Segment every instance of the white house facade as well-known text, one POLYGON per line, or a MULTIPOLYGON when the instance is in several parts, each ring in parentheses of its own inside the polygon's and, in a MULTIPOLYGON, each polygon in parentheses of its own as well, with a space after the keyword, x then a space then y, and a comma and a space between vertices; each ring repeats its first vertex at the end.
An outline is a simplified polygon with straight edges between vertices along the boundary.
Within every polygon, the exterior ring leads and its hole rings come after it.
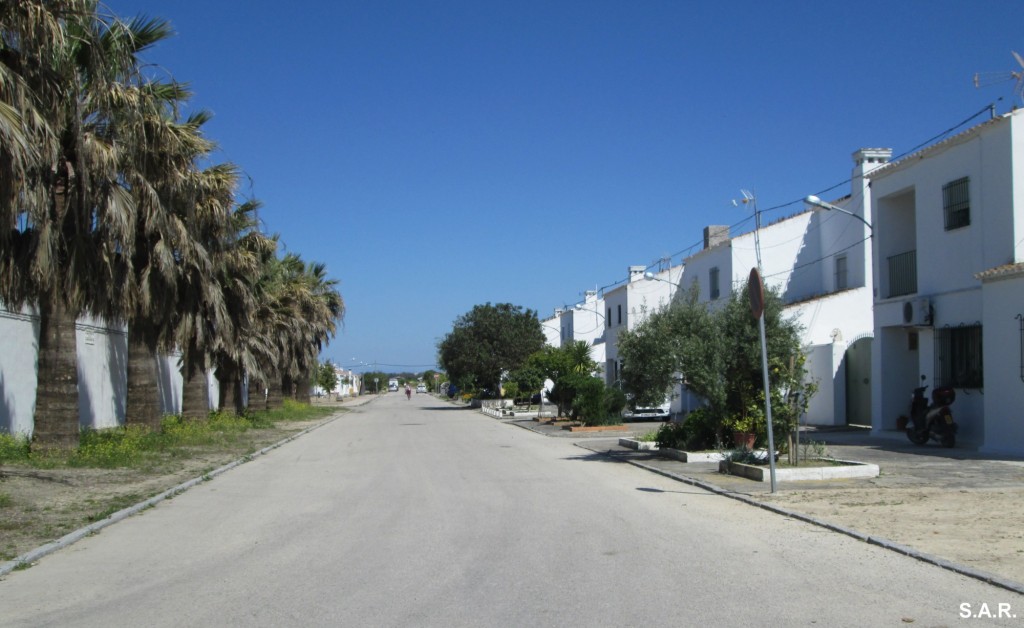
POLYGON ((605 332, 604 317, 604 301, 598 294, 596 290, 589 290, 584 293, 584 300, 572 307, 563 309, 559 317, 559 324, 561 332, 561 346, 571 341, 580 341, 587 342, 591 347, 590 357, 597 363, 602 377, 606 359, 604 338, 605 332))
POLYGON ((627 281, 604 294, 605 381, 610 387, 618 384, 621 374, 621 361, 618 354, 618 335, 623 330, 630 330, 646 319, 649 314, 667 306, 676 294, 684 272, 684 267, 680 265, 662 269, 647 276, 647 266, 629 266, 627 281))
POLYGON ((1024 257, 1024 111, 1017 111, 994 118, 870 174, 874 216, 877 293, 875 300, 875 350, 873 358, 873 430, 894 429, 898 416, 908 414, 911 391, 923 378, 929 387, 952 385, 958 393, 952 411, 960 426, 959 439, 989 450, 1024 453, 1021 404, 1024 395, 1019 316, 1024 314, 1019 266, 1024 257))
POLYGON ((777 289, 785 305, 786 314, 801 323, 809 378, 818 383, 818 391, 811 400, 804 421, 815 425, 869 424, 871 419, 871 349, 873 336, 870 207, 870 192, 864 174, 889 161, 890 149, 861 149, 853 154, 854 164, 850 195, 831 203, 848 213, 806 211, 732 238, 724 226, 709 226, 704 231, 705 248, 686 259, 685 293, 696 283, 701 302, 722 303, 747 282, 751 269, 758 267, 758 248, 762 275, 766 285, 777 289))

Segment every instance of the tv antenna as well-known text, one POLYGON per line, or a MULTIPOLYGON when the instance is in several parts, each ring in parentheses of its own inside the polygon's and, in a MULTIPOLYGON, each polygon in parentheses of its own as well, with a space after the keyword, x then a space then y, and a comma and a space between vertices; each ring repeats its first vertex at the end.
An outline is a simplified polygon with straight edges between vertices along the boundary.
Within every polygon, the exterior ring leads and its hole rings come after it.
POLYGON ((1019 69, 1003 72, 980 72, 975 74, 973 81, 976 88, 995 84, 1011 80, 1015 80, 1016 84, 1013 91, 1016 98, 1024 105, 1024 58, 1015 51, 1010 51, 1019 66, 1019 69))

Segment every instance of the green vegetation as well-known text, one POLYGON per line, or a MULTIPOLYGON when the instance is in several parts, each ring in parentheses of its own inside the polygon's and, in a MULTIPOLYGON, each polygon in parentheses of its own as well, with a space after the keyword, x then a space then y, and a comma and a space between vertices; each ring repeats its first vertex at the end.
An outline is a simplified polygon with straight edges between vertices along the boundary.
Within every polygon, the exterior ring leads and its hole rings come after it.
POLYGON ((535 311, 507 303, 493 304, 475 305, 472 310, 456 319, 452 330, 438 344, 438 360, 453 382, 463 391, 486 391, 497 397, 503 373, 511 372, 523 366, 531 355, 541 350, 544 345, 544 336, 535 311))
MULTIPOLYGON (((706 408, 700 413, 692 413, 676 433, 666 435, 694 450, 731 443, 732 431, 754 431, 763 444, 767 430, 764 409, 762 361, 758 322, 751 316, 746 286, 739 287, 723 307, 714 309, 698 300, 698 287, 695 282, 683 300, 655 313, 635 328, 620 334, 618 350, 623 363, 622 378, 624 388, 641 404, 660 402, 680 373, 687 388, 705 400, 706 408)), ((781 436, 791 433, 817 386, 806 379, 799 324, 783 316, 782 302, 775 289, 767 289, 765 296, 765 322, 774 432, 781 436)), ((776 445, 783 449, 786 443, 777 441, 776 445)))
POLYGON ((214 411, 205 419, 190 419, 175 415, 164 417, 160 428, 155 430, 138 424, 103 430, 85 430, 81 433, 79 447, 69 452, 58 451, 30 452, 25 438, 0 435, 0 464, 22 464, 38 468, 73 467, 106 468, 143 467, 155 463, 163 456, 187 456, 190 449, 201 447, 217 447, 239 443, 246 431, 271 428, 276 422, 314 420, 338 411, 333 408, 311 406, 286 399, 282 407, 274 410, 250 412, 242 415, 214 411))

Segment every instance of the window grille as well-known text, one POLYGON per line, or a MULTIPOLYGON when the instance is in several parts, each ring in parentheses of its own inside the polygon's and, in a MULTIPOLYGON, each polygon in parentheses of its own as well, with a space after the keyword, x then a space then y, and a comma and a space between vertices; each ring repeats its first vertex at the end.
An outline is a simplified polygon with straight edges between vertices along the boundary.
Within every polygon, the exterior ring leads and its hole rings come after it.
POLYGON ((917 287, 916 250, 906 252, 887 258, 889 283, 887 297, 893 297, 916 293, 917 287))
POLYGON ((939 381, 938 386, 950 386, 958 388, 983 388, 982 326, 979 324, 936 330, 935 336, 936 344, 935 349, 936 371, 939 381))
POLYGON ((969 180, 967 176, 944 185, 942 189, 945 226, 946 231, 970 225, 969 180))

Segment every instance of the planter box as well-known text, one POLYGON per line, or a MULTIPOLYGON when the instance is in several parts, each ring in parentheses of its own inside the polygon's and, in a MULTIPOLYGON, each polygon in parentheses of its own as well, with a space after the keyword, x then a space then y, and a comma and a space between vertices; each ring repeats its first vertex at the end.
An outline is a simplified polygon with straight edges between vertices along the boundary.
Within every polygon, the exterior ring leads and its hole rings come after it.
POLYGON ((627 429, 625 425, 607 425, 605 426, 563 426, 562 429, 572 432, 592 432, 615 431, 623 431, 627 429))
POLYGON ((682 462, 686 463, 709 462, 718 462, 724 460, 726 454, 717 451, 711 452, 689 452, 681 450, 669 448, 663 448, 658 451, 662 456, 682 462))
MULTIPOLYGON (((834 464, 818 467, 776 468, 776 481, 803 481, 878 477, 880 471, 878 465, 856 461, 836 460, 834 464)), ((719 464, 719 471, 761 482, 770 482, 770 469, 768 465, 752 465, 723 460, 719 464)))
POLYGON ((618 443, 621 446, 628 447, 635 450, 642 451, 657 451, 658 447, 657 443, 652 441, 643 441, 633 438, 619 438, 618 443))

